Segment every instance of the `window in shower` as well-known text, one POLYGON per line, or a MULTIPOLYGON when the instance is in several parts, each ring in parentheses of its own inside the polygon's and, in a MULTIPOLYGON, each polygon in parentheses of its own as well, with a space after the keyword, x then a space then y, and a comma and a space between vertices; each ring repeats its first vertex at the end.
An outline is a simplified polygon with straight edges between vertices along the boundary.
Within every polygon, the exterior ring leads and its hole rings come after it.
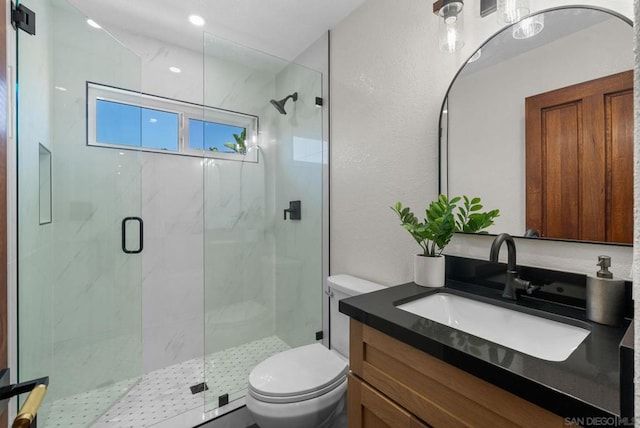
POLYGON ((87 82, 87 144, 93 146, 108 147, 177 154, 256 162, 258 160, 256 147, 258 130, 258 116, 204 106, 87 82))
POLYGON ((158 150, 178 151, 179 141, 179 113, 165 111, 101 99, 96 99, 96 143, 108 145, 113 145, 148 148, 158 150))
POLYGON ((244 153, 246 150, 246 128, 226 124, 194 119, 189 119, 189 150, 220 152, 227 153, 244 153))

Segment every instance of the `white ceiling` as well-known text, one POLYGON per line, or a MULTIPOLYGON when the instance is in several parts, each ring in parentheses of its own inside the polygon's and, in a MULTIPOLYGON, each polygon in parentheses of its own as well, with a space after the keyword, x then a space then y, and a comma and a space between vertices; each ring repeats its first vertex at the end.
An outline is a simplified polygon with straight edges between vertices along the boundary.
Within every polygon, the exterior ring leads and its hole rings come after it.
POLYGON ((366 0, 69 0, 75 7, 107 29, 117 27, 167 42, 197 50, 202 45, 203 31, 290 61, 327 32, 366 0), (186 18, 191 14, 199 14, 207 20, 204 27, 193 27, 186 18))

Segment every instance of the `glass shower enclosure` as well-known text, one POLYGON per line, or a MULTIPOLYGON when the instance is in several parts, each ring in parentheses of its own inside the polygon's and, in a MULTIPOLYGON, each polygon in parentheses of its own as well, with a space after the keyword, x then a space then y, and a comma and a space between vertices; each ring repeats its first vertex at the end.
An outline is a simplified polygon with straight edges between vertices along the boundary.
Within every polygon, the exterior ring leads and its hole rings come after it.
POLYGON ((220 397, 235 400, 246 393, 246 374, 258 363, 271 354, 316 341, 315 333, 322 331, 322 169, 326 154, 323 150, 322 127, 322 111, 315 106, 316 96, 322 95, 322 80, 319 72, 204 34, 204 104, 235 111, 251 112, 261 119, 257 163, 205 161, 204 178, 204 325, 205 380, 210 389, 206 393, 208 410, 218 405, 220 397), (280 100, 293 93, 297 93, 297 101, 286 104, 286 114, 281 114, 269 101, 280 100), (287 210, 299 200, 302 218, 295 221, 287 210), (228 96, 228 87, 244 89, 228 96))
POLYGON ((58 416, 73 411, 71 398, 85 391, 92 391, 91 409, 79 417, 88 422, 102 413, 142 377, 141 316, 141 256, 121 252, 121 221, 127 217, 141 217, 141 198, 140 151, 97 150, 85 145, 84 100, 86 80, 102 81, 139 90, 141 83, 141 59, 104 33, 93 32, 65 2, 46 2, 26 5, 38 11, 39 36, 18 35, 17 151, 18 163, 18 378, 24 380, 39 376, 51 376, 52 383, 41 421, 55 421, 58 416), (49 187, 40 184, 47 176, 50 180, 49 187))
POLYGON ((37 36, 18 33, 17 59, 18 307, 18 380, 50 375, 50 387, 40 419, 41 426, 152 426, 183 413, 209 411, 246 394, 248 373, 256 364, 273 353, 316 341, 316 333, 322 330, 322 253, 323 165, 327 159, 322 136, 322 110, 315 107, 315 98, 322 95, 321 73, 204 33, 200 46, 178 46, 170 41, 149 38, 133 29, 88 26, 87 16, 63 0, 21 1, 38 14, 37 36), (297 102, 288 101, 283 115, 269 102, 297 92, 297 102), (301 201, 301 220, 292 220, 285 211, 292 201, 301 201), (168 70, 179 63, 181 74, 168 70), (176 132, 175 148, 168 142, 176 132), (226 126, 229 134, 219 135, 226 126))

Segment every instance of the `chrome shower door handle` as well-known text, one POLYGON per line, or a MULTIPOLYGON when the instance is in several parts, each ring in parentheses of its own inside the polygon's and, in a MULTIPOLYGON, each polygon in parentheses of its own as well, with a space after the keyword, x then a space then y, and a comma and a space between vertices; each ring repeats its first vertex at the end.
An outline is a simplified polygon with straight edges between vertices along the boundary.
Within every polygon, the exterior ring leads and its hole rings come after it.
POLYGON ((138 254, 142 252, 143 248, 143 230, 144 226, 142 218, 133 216, 135 217, 126 217, 122 220, 121 227, 121 237, 122 251, 127 254, 138 254), (134 250, 127 249, 126 242, 127 235, 126 230, 126 226, 129 221, 137 221, 139 224, 139 241, 138 248, 134 250))

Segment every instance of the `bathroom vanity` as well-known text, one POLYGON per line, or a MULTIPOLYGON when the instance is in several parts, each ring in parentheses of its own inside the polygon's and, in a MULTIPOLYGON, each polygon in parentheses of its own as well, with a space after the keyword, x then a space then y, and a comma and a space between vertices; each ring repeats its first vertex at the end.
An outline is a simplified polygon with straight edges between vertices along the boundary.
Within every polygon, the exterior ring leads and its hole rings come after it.
POLYGON ((610 327, 587 321, 583 309, 538 299, 523 299, 513 303, 503 301, 500 289, 459 281, 448 276, 445 289, 430 289, 409 283, 340 301, 340 310, 351 317, 350 336, 349 427, 444 427, 467 426, 507 427, 516 426, 544 427, 581 426, 613 426, 620 415, 621 391, 619 349, 620 343, 631 321, 627 318, 622 326, 610 327), (485 300, 493 299, 499 304, 512 305, 518 310, 533 310, 572 323, 586 326, 590 333, 564 361, 551 361, 533 356, 402 310, 398 306, 434 293, 460 293, 485 300))
POLYGON ((368 427, 375 420, 392 427, 408 427, 436 426, 451 427, 476 426, 499 427, 504 426, 557 427, 566 426, 563 418, 409 345, 362 323, 352 319, 350 331, 351 335, 350 362, 352 373, 349 379, 349 428, 368 427))
MULTIPOLYGON (((624 322, 616 328, 588 321, 585 314, 586 276, 523 266, 509 267, 532 285, 532 296, 513 296, 504 285, 510 283, 506 265, 448 256, 445 289, 432 289, 409 283, 340 301, 340 311, 351 317, 349 399, 349 427, 496 427, 631 426, 633 414, 633 333, 620 345, 634 317, 630 283, 625 283, 624 322), (428 309, 437 312, 461 296, 582 329, 589 333, 571 345, 563 336, 531 325, 504 333, 498 339, 521 339, 509 342, 491 339, 491 332, 513 322, 509 317, 492 325, 486 312, 472 304, 473 310, 452 310, 440 318, 426 316, 425 308, 412 312, 400 308, 438 293, 450 295, 428 309), (464 313, 473 328, 466 330, 447 316, 464 313), (483 325, 486 337, 473 332, 476 322, 483 325), (560 355, 546 352, 562 348, 560 355)), ((632 242, 632 189, 610 184, 611 178, 620 174, 619 182, 631 185, 633 136, 632 115, 632 24, 628 19, 597 7, 564 7, 550 9, 538 15, 546 30, 527 41, 515 36, 516 26, 505 27, 483 44, 458 72, 443 101, 440 119, 440 193, 448 195, 478 194, 487 205, 500 208, 500 216, 490 233, 507 232, 515 237, 523 235, 549 239, 623 244, 632 242), (593 95, 585 89, 610 78, 624 81, 614 100, 593 95), (533 101, 561 94, 572 90, 572 99, 588 101, 563 103, 563 109, 535 107, 533 101), (604 152, 627 153, 610 162, 604 152), (556 132, 560 129, 581 130, 572 136, 556 132), (545 120, 544 139, 540 131, 540 120, 545 120), (586 152, 581 141, 590 141, 586 152), (606 205, 618 199, 620 206, 606 205)))

